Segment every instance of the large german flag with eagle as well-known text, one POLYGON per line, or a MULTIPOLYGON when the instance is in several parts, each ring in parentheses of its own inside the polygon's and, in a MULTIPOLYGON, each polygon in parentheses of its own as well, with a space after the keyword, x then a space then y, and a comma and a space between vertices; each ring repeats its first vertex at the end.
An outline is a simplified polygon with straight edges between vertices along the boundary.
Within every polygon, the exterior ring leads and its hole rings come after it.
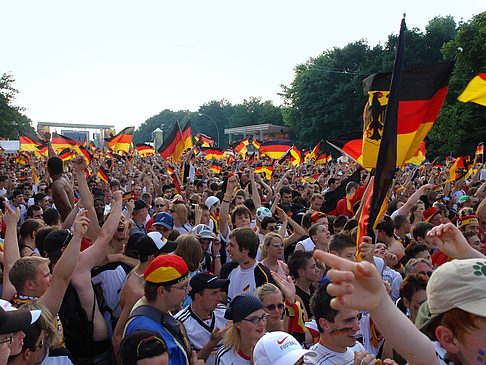
MULTIPOLYGON (((423 67, 403 70, 400 87, 397 129, 397 155, 396 166, 400 166, 415 154, 424 139, 432 127, 442 106, 448 87, 449 80, 455 61, 448 61, 423 67)), ((377 73, 363 80, 363 86, 364 92, 368 99, 363 115, 364 124, 363 131, 363 147, 362 166, 368 169, 375 168, 383 129, 384 116, 388 102, 392 73, 377 73)))

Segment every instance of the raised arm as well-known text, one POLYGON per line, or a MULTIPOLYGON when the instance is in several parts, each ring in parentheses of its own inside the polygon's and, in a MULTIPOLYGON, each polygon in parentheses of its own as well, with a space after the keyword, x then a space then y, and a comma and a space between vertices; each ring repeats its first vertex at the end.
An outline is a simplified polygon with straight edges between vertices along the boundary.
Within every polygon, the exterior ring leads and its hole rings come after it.
POLYGON ((409 214, 411 208, 415 205, 420 198, 420 196, 426 194, 428 190, 429 190, 434 186, 431 184, 425 184, 418 189, 408 198, 406 202, 402 207, 398 209, 398 214, 403 215, 408 215, 408 212, 409 214))
POLYGON ((422 333, 413 324, 392 302, 383 284, 381 276, 373 265, 365 261, 358 263, 352 262, 317 249, 314 255, 319 261, 334 268, 327 273, 327 278, 332 282, 327 289, 330 294, 336 297, 331 302, 331 307, 337 310, 345 308, 349 308, 368 311, 377 327, 394 348, 412 365, 434 365, 439 364, 432 342, 422 333))
POLYGON ((50 285, 47 290, 39 299, 41 301, 47 306, 53 315, 58 313, 67 287, 72 277, 73 272, 79 257, 81 242, 87 231, 89 223, 89 221, 84 210, 83 212, 78 213, 74 223, 74 231, 73 236, 55 266, 52 273, 52 279, 50 285))
POLYGON ((233 196, 235 188, 236 188, 238 181, 237 175, 234 175, 227 179, 226 191, 223 198, 220 209, 220 213, 218 219, 219 230, 222 237, 225 238, 228 236, 228 225, 229 205, 233 196))
POLYGON ((98 219, 94 207, 94 203, 93 198, 88 186, 85 173, 85 168, 87 167, 85 157, 78 155, 74 160, 74 168, 78 185, 78 189, 82 203, 83 207, 87 212, 87 216, 90 221, 89 227, 87 232, 86 237, 92 240, 94 240, 99 236, 101 229, 98 223, 98 219))
POLYGON ((256 209, 257 209, 262 206, 260 195, 259 195, 255 179, 255 169, 253 166, 250 170, 250 174, 249 174, 252 191, 252 198, 256 209))
POLYGON ((3 279, 3 283, 2 298, 9 301, 15 293, 16 290, 9 280, 9 274, 10 270, 14 264, 20 257, 19 248, 17 238, 17 231, 16 227, 20 217, 20 209, 17 208, 15 212, 10 208, 6 201, 3 201, 5 212, 3 216, 3 220, 6 226, 4 246, 4 256, 3 279))

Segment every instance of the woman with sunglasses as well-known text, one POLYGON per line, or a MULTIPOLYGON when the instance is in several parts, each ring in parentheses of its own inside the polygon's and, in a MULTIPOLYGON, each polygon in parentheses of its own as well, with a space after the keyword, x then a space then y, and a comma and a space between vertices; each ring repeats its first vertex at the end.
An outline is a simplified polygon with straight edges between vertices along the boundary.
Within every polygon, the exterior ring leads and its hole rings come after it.
POLYGON ((174 221, 174 229, 178 231, 181 235, 189 233, 193 227, 189 224, 188 217, 188 210, 185 204, 182 200, 174 200, 170 206, 169 212, 172 217, 174 221))
POLYGON ((284 245, 282 237, 279 234, 272 232, 265 234, 263 241, 265 251, 266 255, 265 259, 261 261, 261 263, 279 276, 285 280, 289 274, 289 270, 287 264, 282 260, 283 256, 284 249, 284 245))
POLYGON ((281 331, 285 331, 284 320, 284 297, 280 289, 276 285, 268 283, 257 288, 254 293, 262 302, 264 307, 265 311, 269 316, 266 323, 266 332, 281 331))
POLYGON ((235 297, 226 311, 225 318, 234 322, 224 336, 224 346, 218 352, 216 356, 216 365, 249 365, 252 352, 256 343, 265 333, 268 316, 261 301, 258 297, 251 293, 246 292, 235 297))

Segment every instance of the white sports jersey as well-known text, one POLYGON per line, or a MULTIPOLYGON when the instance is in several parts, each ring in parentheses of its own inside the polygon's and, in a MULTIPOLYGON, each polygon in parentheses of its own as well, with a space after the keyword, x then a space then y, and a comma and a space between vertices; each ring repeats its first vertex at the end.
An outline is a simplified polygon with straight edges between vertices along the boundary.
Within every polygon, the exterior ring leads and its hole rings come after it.
POLYGON ((250 365, 250 358, 243 355, 241 352, 232 350, 231 348, 227 348, 221 347, 216 356, 216 365, 250 365))
MULTIPOLYGON (((218 305, 213 312, 211 319, 204 321, 196 315, 190 306, 178 312, 174 317, 183 324, 186 330, 192 349, 197 352, 199 351, 209 342, 210 336, 216 327, 220 327, 220 330, 224 329, 228 320, 223 317, 226 310, 225 306, 218 304, 218 305)), ((214 365, 216 360, 216 352, 223 346, 221 341, 212 351, 206 362, 207 365, 214 365)))
POLYGON ((320 342, 312 346, 310 350, 316 353, 316 357, 305 356, 304 361, 304 365, 354 365, 354 352, 360 353, 365 350, 363 346, 358 342, 356 342, 355 346, 347 348, 346 352, 342 353, 332 351, 323 346, 320 342))

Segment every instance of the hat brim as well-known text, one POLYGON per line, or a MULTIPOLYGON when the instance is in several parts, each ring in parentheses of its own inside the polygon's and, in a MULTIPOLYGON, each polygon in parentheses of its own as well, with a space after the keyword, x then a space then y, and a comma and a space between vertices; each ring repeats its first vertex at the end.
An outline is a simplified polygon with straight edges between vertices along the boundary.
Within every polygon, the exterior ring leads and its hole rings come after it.
POLYGON ((432 325, 436 323, 436 321, 440 318, 441 314, 432 314, 428 305, 428 301, 425 301, 420 307, 415 321, 415 325, 422 333, 426 334, 429 338, 433 338, 435 336, 432 332, 432 325))
POLYGON ((209 239, 213 240, 215 238, 210 234, 204 234, 199 238, 204 239, 209 239))
POLYGON ((169 225, 162 222, 155 222, 151 225, 154 226, 162 226, 170 230, 171 229, 173 229, 173 227, 169 226, 169 225))
POLYGON ((30 311, 22 310, 15 311, 11 311, 5 312, 4 319, 3 323, 0 326, 0 334, 7 334, 25 330, 32 324, 38 320, 41 314, 41 310, 34 310, 30 311))
POLYGON ((171 253, 175 251, 177 247, 177 242, 173 241, 167 241, 163 247, 161 248, 159 252, 162 253, 171 253))
MULTIPOLYGON (((305 355, 312 356, 310 357, 315 357, 316 353, 310 350, 300 349, 296 349, 294 350, 289 352, 277 360, 272 362, 272 365, 284 365, 293 364, 296 362, 305 355)), ((254 364, 258 365, 258 363, 254 364)))

